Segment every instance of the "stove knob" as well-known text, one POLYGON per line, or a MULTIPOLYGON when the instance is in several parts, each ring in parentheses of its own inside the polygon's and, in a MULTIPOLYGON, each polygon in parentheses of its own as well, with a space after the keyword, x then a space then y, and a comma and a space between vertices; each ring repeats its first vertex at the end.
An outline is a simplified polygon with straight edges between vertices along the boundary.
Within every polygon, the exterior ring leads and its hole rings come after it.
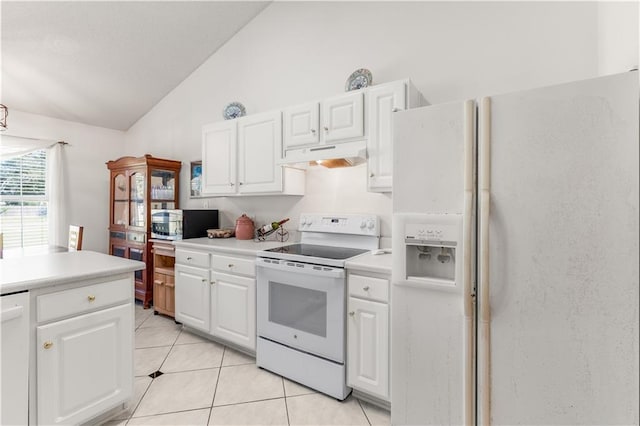
POLYGON ((368 220, 367 223, 367 227, 369 230, 373 230, 375 226, 375 224, 373 220, 368 220))
POLYGON ((300 223, 304 226, 306 223, 306 217, 301 217, 300 223))
POLYGON ((310 226, 313 223, 313 219, 311 218, 307 218, 306 220, 306 224, 310 226))
POLYGON ((361 230, 362 229, 365 229, 367 225, 367 222, 364 220, 363 220, 360 225, 361 230))

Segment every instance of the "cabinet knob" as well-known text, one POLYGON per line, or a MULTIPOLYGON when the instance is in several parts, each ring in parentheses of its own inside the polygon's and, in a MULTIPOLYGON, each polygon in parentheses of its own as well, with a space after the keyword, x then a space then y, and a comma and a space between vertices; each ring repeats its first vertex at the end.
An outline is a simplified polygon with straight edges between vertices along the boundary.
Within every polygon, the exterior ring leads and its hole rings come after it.
POLYGON ((95 301, 96 297, 93 295, 89 295, 88 297, 88 301, 91 302, 95 301))
POLYGON ((374 173, 370 173, 369 177, 373 178, 374 177, 374 173))
POLYGON ((49 349, 53 346, 53 342, 49 341, 46 341, 43 345, 44 349, 49 349))
POLYGON ((230 186, 234 186, 234 183, 232 182, 230 182, 230 186))
POLYGON ((310 129, 310 131, 313 135, 314 134, 316 133, 316 129, 310 129))
POLYGON ((192 259, 192 257, 187 257, 186 259, 187 261, 191 261, 192 259))
POLYGON ((328 127, 324 127, 324 131, 327 132, 329 131, 329 128, 328 127))
POLYGON ((228 268, 233 268, 234 266, 234 264, 228 264, 228 268))
POLYGON ((366 287, 363 287, 364 292, 365 291, 369 291, 370 287, 368 286, 364 286, 366 287))
POLYGON ((203 282, 207 282, 207 279, 204 278, 200 280, 203 282))
POLYGON ((214 280, 213 280, 209 283, 212 285, 213 285, 217 282, 214 280))
POLYGON ((243 185, 243 182, 239 182, 239 185, 243 185))
POLYGON ((396 112, 400 111, 400 108, 396 107, 393 107, 392 110, 392 112, 396 112))
POLYGON ((352 311, 348 313, 350 314, 349 315, 353 317, 355 314, 355 313, 356 312, 352 311))

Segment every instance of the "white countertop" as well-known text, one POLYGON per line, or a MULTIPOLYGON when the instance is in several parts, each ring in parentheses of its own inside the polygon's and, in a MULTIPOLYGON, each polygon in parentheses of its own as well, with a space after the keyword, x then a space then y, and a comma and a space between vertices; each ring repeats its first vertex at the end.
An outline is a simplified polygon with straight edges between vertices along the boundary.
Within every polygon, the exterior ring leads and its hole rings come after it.
POLYGON ((140 270, 146 268, 144 263, 90 251, 75 251, 5 259, 0 260, 0 293, 4 294, 18 291, 29 290, 47 286, 82 280, 87 280, 140 270))
POLYGON ((250 256, 256 256, 258 251, 269 249, 286 245, 293 244, 290 240, 285 242, 272 241, 238 240, 235 238, 211 238, 204 237, 202 238, 197 238, 175 241, 174 244, 177 248, 194 249, 217 251, 223 251, 229 253, 250 256))
POLYGON ((375 255, 370 253, 367 253, 346 261, 345 267, 349 270, 357 270, 387 274, 391 274, 392 270, 392 257, 391 253, 384 253, 375 255))

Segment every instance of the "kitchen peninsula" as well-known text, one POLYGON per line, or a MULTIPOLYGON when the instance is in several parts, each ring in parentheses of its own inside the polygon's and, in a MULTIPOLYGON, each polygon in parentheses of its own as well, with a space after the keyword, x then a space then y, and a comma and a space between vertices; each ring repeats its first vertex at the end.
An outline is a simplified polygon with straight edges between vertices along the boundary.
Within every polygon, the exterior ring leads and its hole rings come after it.
POLYGON ((0 260, 0 289, 2 305, 2 424, 56 424, 83 423, 121 407, 131 397, 133 389, 134 271, 144 269, 144 263, 115 257, 91 251, 78 251, 0 260))

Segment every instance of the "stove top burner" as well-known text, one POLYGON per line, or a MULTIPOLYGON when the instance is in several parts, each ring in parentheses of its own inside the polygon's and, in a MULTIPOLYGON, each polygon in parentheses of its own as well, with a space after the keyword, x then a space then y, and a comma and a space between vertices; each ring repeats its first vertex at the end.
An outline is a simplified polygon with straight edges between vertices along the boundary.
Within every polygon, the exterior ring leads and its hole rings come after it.
POLYGON ((264 251, 269 252, 313 257, 340 260, 345 260, 358 255, 368 252, 370 250, 351 248, 329 246, 306 244, 294 244, 270 249, 264 251))

